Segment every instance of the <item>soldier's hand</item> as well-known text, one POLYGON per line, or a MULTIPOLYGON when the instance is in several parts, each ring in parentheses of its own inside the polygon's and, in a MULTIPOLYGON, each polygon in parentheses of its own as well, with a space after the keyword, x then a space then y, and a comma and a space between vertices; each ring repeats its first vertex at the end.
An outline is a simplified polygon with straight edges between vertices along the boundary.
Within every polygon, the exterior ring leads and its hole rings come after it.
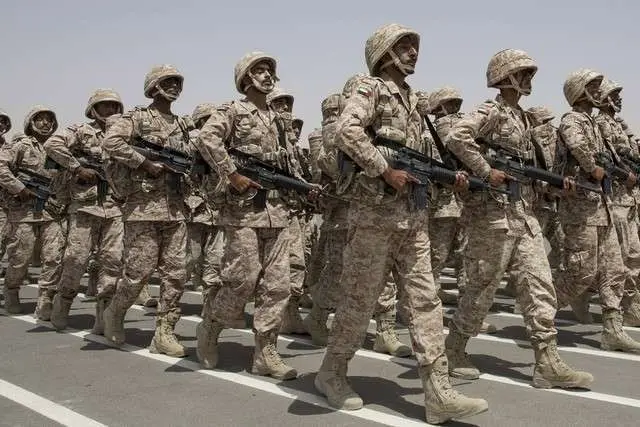
POLYGON ((595 180, 599 182, 603 180, 606 174, 605 169, 599 166, 597 166, 592 170, 591 175, 595 180))
POLYGON ((386 167, 388 168, 383 172, 382 176, 385 182, 395 189, 395 190, 400 191, 409 183, 421 183, 417 178, 405 171, 401 170, 394 169, 390 167, 386 167))
POLYGON ((513 180, 513 177, 512 177, 503 171, 496 169, 491 169, 489 174, 488 181, 492 186, 497 187, 503 184, 509 180, 513 180))
POLYGON ((627 187, 631 188, 635 186, 637 182, 637 176, 632 172, 630 172, 626 182, 627 187))
POLYGON ((20 191, 16 196, 20 201, 25 202, 29 201, 36 197, 35 193, 25 187, 25 188, 20 191))
POLYGON ((159 177, 165 169, 163 164, 158 162, 153 162, 146 158, 140 167, 146 172, 150 175, 155 178, 159 177))
POLYGON ((456 174, 455 182, 453 188, 454 192, 464 192, 468 190, 469 186, 468 175, 466 172, 462 171, 458 171, 456 174))
POLYGON ((238 191, 241 194, 245 192, 250 188, 262 189, 262 187, 260 184, 243 175, 240 174, 236 171, 228 176, 230 183, 234 189, 238 191))
POLYGON ((563 189, 564 195, 567 195, 572 194, 576 192, 576 183, 574 179, 570 177, 564 177, 563 182, 563 189))
POLYGON ((319 198, 322 191, 322 187, 320 185, 316 184, 315 184, 313 189, 307 194, 307 200, 312 203, 316 202, 319 198))
POLYGON ((98 180, 98 174, 94 169, 87 168, 80 166, 74 172, 79 181, 83 183, 90 184, 95 184, 98 180))

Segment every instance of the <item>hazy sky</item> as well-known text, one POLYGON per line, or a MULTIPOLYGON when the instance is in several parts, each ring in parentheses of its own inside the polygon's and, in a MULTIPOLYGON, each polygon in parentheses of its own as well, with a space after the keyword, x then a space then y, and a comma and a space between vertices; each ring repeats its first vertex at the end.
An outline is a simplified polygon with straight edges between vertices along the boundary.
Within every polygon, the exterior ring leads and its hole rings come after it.
POLYGON ((537 62, 540 68, 533 82, 533 94, 522 101, 522 106, 547 105, 559 116, 568 109, 561 89, 566 76, 577 68, 590 67, 623 84, 624 108, 622 114, 640 132, 640 81, 637 77, 640 2, 615 0, 526 1, 430 1, 426 0, 384 1, 220 1, 114 0, 98 2, 87 0, 3 0, 0 35, 3 44, 0 107, 11 115, 15 131, 22 129, 23 116, 32 104, 42 103, 54 107, 61 125, 82 121, 87 98, 96 87, 112 87, 120 93, 127 107, 149 103, 142 94, 144 75, 154 64, 174 63, 185 76, 184 92, 174 106, 175 113, 190 114, 198 102, 222 103, 239 97, 233 83, 233 66, 249 50, 263 50, 277 57, 280 85, 295 94, 294 114, 305 120, 304 135, 320 124, 320 102, 327 94, 340 91, 348 76, 365 70, 364 42, 382 24, 396 22, 412 27, 421 34, 420 54, 415 75, 408 80, 414 88, 429 91, 446 84, 458 88, 464 96, 463 110, 468 110, 496 93, 486 88, 485 71, 491 55, 504 48, 525 49, 537 62))

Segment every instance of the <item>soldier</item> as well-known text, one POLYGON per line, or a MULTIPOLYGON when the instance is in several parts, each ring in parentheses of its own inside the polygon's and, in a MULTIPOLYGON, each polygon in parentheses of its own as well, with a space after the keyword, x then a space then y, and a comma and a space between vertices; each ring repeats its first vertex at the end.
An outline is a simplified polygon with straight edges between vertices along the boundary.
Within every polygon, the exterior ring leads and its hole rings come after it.
MULTIPOLYGON (((280 333, 291 334, 307 334, 299 312, 299 301, 303 294, 304 273, 306 268, 304 254, 304 241, 303 230, 301 226, 300 215, 303 210, 303 205, 299 197, 294 196, 288 197, 289 211, 289 224, 288 228, 289 244, 289 256, 291 295, 280 328, 280 333)), ((294 102, 294 96, 281 88, 275 87, 266 97, 267 104, 278 114, 287 120, 283 120, 284 127, 283 131, 292 133, 290 140, 293 144, 294 155, 297 159, 297 137, 294 130, 292 113, 294 102)))
POLYGON ((63 258, 61 274, 53 304, 51 323, 58 330, 66 329, 70 308, 78 292, 81 278, 87 267, 92 248, 95 247, 95 261, 99 267, 95 321, 92 333, 100 335, 104 332, 102 314, 112 298, 122 267, 123 239, 124 226, 122 222, 121 199, 110 191, 104 169, 106 160, 102 147, 107 119, 114 114, 122 114, 123 105, 119 95, 111 89, 98 89, 90 96, 84 115, 92 121, 67 127, 64 131, 49 138, 44 146, 47 155, 59 166, 65 185, 58 193, 58 198, 68 204, 67 212, 68 224, 67 245, 63 258))
POLYGON ((264 190, 260 184, 241 174, 226 149, 235 148, 295 174, 295 165, 290 162, 293 150, 284 127, 284 119, 267 105, 267 96, 277 83, 275 58, 261 52, 251 52, 241 58, 234 70, 236 89, 246 98, 225 104, 216 109, 201 131, 196 143, 203 158, 227 184, 226 202, 221 208, 221 223, 224 228, 225 242, 221 274, 223 284, 207 314, 197 328, 197 354, 202 367, 209 369, 215 368, 218 361, 218 337, 222 330, 230 325, 243 312, 245 304, 250 297, 255 297, 255 311, 253 325, 255 336, 255 348, 251 373, 258 375, 268 375, 281 380, 296 379, 297 371, 284 363, 277 351, 277 338, 290 296, 289 239, 288 232, 289 210, 286 199, 287 194, 280 190, 264 190))
MULTIPOLYGON (((638 236, 637 209, 639 191, 635 185, 637 178, 625 182, 613 181, 613 218, 624 262, 629 271, 625 282, 624 293, 622 300, 622 308, 624 315, 624 322, 629 325, 640 325, 640 295, 638 291, 638 280, 640 273, 640 240, 638 236)), ((613 148, 622 159, 622 163, 631 162, 640 165, 640 158, 638 147, 632 144, 620 121, 615 118, 622 108, 621 85, 604 78, 599 90, 599 113, 595 118, 604 141, 608 146, 613 148)))
MULTIPOLYGON (((409 307, 408 325, 425 393, 426 420, 430 423, 441 423, 451 419, 459 419, 486 411, 488 407, 485 400, 467 398, 450 387, 443 341, 442 307, 431 271, 428 230, 428 209, 409 208, 408 184, 418 184, 418 180, 407 172, 393 169, 373 144, 372 136, 378 135, 393 139, 412 148, 425 152, 422 136, 424 130, 422 118, 416 110, 417 96, 405 81, 406 75, 413 74, 418 54, 419 34, 399 24, 388 24, 379 29, 366 41, 365 56, 370 75, 359 78, 346 98, 344 108, 337 122, 335 143, 340 151, 351 158, 363 171, 343 175, 340 179, 346 194, 353 198, 348 211, 348 241, 344 254, 344 266, 341 280, 345 294, 338 307, 325 356, 315 380, 316 389, 326 396, 330 405, 338 409, 355 410, 363 407, 363 401, 350 387, 346 375, 349 361, 361 345, 378 297, 383 289, 393 264, 397 267, 398 284, 403 287, 401 307, 409 307), (393 187, 396 191, 385 190, 385 186, 393 187)), ((466 187, 466 179, 459 173, 456 180, 457 187, 466 187)))
MULTIPOLYGON (((7 220, 4 204, 3 202, 1 207, 0 205, 0 261, 3 259, 6 252, 6 230, 7 220)), ((6 143, 4 135, 11 129, 11 122, 10 118, 4 111, 0 110, 0 150, 6 143)), ((3 267, 0 277, 4 277, 6 271, 3 267)))
POLYGON ((182 178, 162 163, 151 160, 132 147, 141 140, 183 152, 188 152, 190 124, 171 112, 171 106, 181 93, 183 85, 183 77, 176 68, 170 65, 154 66, 144 79, 144 95, 154 101, 147 107, 138 107, 124 114, 110 126, 103 141, 103 147, 113 162, 115 185, 124 198, 123 215, 125 231, 124 267, 115 295, 104 313, 104 336, 117 345, 124 344, 124 320, 126 313, 157 267, 160 277, 160 301, 156 316, 156 329, 149 350, 154 353, 161 353, 176 357, 185 357, 185 349, 178 341, 174 331, 181 314, 179 303, 186 280, 186 263, 187 241, 186 209, 182 178))
MULTIPOLYGON (((603 320, 603 330, 600 348, 608 350, 635 351, 640 349, 640 344, 627 335, 622 326, 621 301, 628 272, 624 264, 612 217, 613 206, 610 195, 580 192, 574 198, 560 201, 559 212, 565 236, 565 268, 556 284, 558 307, 562 307, 577 298, 594 285, 599 289, 603 320)), ((581 69, 570 74, 564 84, 564 95, 572 109, 562 117, 559 132, 560 143, 565 154, 562 164, 566 173, 575 175, 577 181, 593 181, 602 182, 605 178, 612 179, 598 161, 599 156, 618 158, 608 141, 604 140, 597 124, 591 115, 592 109, 599 104, 598 94, 603 77, 600 73, 587 69, 581 69)), ((629 174, 627 184, 631 184, 633 177, 629 174)))
MULTIPOLYGON (((465 213, 468 217, 469 240, 466 255, 468 282, 452 321, 446 343, 450 375, 465 379, 477 379, 481 373, 472 363, 465 350, 470 337, 477 335, 493 301, 495 293, 507 268, 512 268, 516 273, 518 293, 522 296, 523 315, 535 354, 533 386, 540 388, 561 387, 565 388, 586 387, 594 380, 591 374, 573 370, 558 355, 554 320, 556 312, 556 297, 540 227, 532 208, 536 193, 533 183, 521 182, 521 198, 511 201, 503 194, 491 194, 471 193, 464 198, 465 213)), ((520 162, 536 164, 535 152, 529 137, 531 125, 528 117, 519 105, 520 98, 531 93, 531 81, 537 70, 537 65, 526 52, 514 49, 505 49, 495 54, 489 62, 486 74, 488 87, 498 89, 499 93, 495 100, 486 101, 454 125, 448 135, 448 145, 453 154, 475 175, 487 180, 494 186, 503 186, 511 177, 501 170, 493 169, 483 155, 486 149, 505 150, 520 162)), ((565 187, 570 188, 571 180, 565 179, 565 187)))
MULTIPOLYGON (((29 112, 24 121, 24 133, 0 150, 0 182, 7 211, 7 253, 9 261, 6 273, 4 287, 5 308, 9 314, 18 314, 22 312, 19 297, 19 289, 26 276, 38 236, 43 243, 41 250, 41 270, 38 283, 39 287, 35 316, 40 320, 47 321, 51 319, 52 299, 55 294, 55 285, 59 279, 60 267, 65 240, 61 220, 63 207, 50 196, 43 211, 37 208, 36 194, 23 183, 20 177, 45 181, 52 178, 52 173, 44 168, 46 154, 42 145, 57 129, 58 123, 54 111, 44 106, 35 106, 29 112)), ((42 190, 54 191, 52 184, 42 190)))

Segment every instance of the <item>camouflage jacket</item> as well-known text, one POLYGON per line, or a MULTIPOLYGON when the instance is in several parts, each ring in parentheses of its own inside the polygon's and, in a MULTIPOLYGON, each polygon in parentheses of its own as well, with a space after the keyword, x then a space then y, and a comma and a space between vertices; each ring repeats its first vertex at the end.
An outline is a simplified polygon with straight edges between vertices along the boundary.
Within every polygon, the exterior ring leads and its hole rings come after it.
POLYGON ((227 177, 237 170, 233 160, 227 152, 228 148, 235 148, 281 168, 286 169, 298 177, 302 176, 294 156, 290 133, 284 126, 282 118, 270 108, 266 113, 260 112, 254 104, 245 99, 221 105, 213 113, 202 129, 195 143, 204 160, 215 170, 224 182, 225 194, 225 202, 221 208, 220 221, 222 225, 263 228, 283 228, 288 226, 289 208, 287 204, 288 193, 278 190, 268 192, 265 208, 256 208, 253 200, 248 200, 242 195, 236 195, 231 191, 227 177))
POLYGON ((99 125, 94 121, 92 122, 69 126, 63 131, 50 137, 43 146, 47 155, 60 166, 60 188, 57 194, 57 199, 68 205, 67 213, 81 212, 104 218, 110 218, 122 216, 120 199, 110 187, 108 197, 101 205, 98 201, 97 185, 80 184, 72 172, 81 166, 78 158, 92 161, 104 165, 108 161, 101 145, 105 135, 99 125))
MULTIPOLYGON (((591 173, 596 167, 596 154, 606 149, 600 130, 593 117, 587 113, 572 111, 562 116, 558 132, 559 136, 558 142, 566 157, 563 162, 563 175, 574 176, 577 182, 590 182, 591 173)), ((562 222, 568 224, 595 226, 606 226, 610 224, 610 209, 611 199, 607 196, 583 191, 578 189, 575 197, 560 201, 558 210, 562 222)))
MULTIPOLYGON (((432 218, 460 218, 462 211, 462 199, 454 193, 450 188, 439 186, 432 199, 431 214, 432 218)), ((453 125, 463 117, 463 113, 455 113, 436 119, 434 125, 439 136, 446 148, 448 134, 453 125)), ((431 144, 431 151, 434 159, 441 160, 439 151, 429 132, 427 132, 428 138, 431 144)))
POLYGON ((146 107, 137 107, 109 124, 103 143, 103 148, 108 154, 110 161, 107 167, 112 175, 116 191, 124 197, 123 216, 125 221, 184 221, 187 215, 185 203, 185 187, 183 179, 169 172, 162 173, 157 179, 152 177, 139 167, 146 158, 132 147, 136 138, 141 138, 161 146, 175 149, 185 152, 189 151, 189 132, 191 125, 184 119, 175 115, 165 115, 154 109, 146 107))

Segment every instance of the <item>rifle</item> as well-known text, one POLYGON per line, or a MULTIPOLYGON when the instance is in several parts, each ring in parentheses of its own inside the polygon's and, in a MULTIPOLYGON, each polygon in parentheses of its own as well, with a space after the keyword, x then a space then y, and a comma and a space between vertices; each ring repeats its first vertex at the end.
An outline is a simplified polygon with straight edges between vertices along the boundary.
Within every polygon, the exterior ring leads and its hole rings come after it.
MULTIPOLYGON (((545 182, 552 186, 560 189, 564 188, 564 176, 547 170, 528 165, 518 157, 511 155, 503 150, 497 149, 494 155, 490 155, 487 159, 491 167, 505 172, 510 175, 515 176, 516 180, 510 180, 508 185, 513 196, 509 201, 516 201, 520 199, 520 185, 523 178, 545 182)), ((602 190, 596 186, 575 182, 576 187, 588 191, 602 194, 602 190)))
MULTIPOLYGON (((456 181, 457 171, 449 169, 445 164, 431 158, 420 152, 405 146, 395 141, 380 137, 376 137, 374 141, 374 145, 389 148, 394 154, 389 155, 386 159, 392 168, 406 171, 419 178, 422 184, 417 184, 411 189, 412 195, 412 202, 418 209, 427 207, 427 196, 426 191, 428 183, 433 182, 450 185, 454 185, 456 181)), ((471 176, 467 176, 470 191, 494 191, 510 195, 509 191, 494 187, 479 177, 471 176)))
POLYGON ((98 201, 101 205, 105 201, 108 193, 109 188, 109 184, 106 177, 104 166, 101 160, 93 159, 91 158, 77 157, 78 161, 82 167, 94 170, 97 173, 98 177, 97 189, 98 201))
POLYGON ((35 194, 36 201, 35 199, 33 210, 38 213, 42 212, 45 208, 46 203, 52 195, 50 188, 51 183, 51 179, 45 176, 24 168, 19 168, 16 177, 27 188, 35 194))
POLYGON ((630 171, 617 165, 611 153, 607 151, 603 151, 596 153, 595 159, 597 165, 605 169, 606 174, 602 182, 602 187, 605 194, 612 194, 612 183, 613 179, 626 181, 629 175, 630 171))
POLYGON ((311 191, 320 190, 321 196, 337 199, 342 201, 346 200, 321 190, 315 185, 308 183, 293 176, 282 169, 265 162, 254 156, 243 152, 235 148, 231 148, 227 152, 234 158, 234 162, 239 173, 259 183, 264 188, 258 191, 254 201, 256 207, 262 207, 266 206, 266 202, 267 190, 276 189, 292 190, 303 195, 308 195, 311 191))
POLYGON ((444 165, 449 169, 454 170, 458 170, 459 166, 457 158, 445 147, 438 133, 430 119, 427 115, 423 115, 425 120, 429 131, 435 144, 444 165))
POLYGON ((640 175, 640 157, 634 155, 630 153, 621 153, 619 154, 626 166, 630 168, 633 173, 637 176, 640 175))

